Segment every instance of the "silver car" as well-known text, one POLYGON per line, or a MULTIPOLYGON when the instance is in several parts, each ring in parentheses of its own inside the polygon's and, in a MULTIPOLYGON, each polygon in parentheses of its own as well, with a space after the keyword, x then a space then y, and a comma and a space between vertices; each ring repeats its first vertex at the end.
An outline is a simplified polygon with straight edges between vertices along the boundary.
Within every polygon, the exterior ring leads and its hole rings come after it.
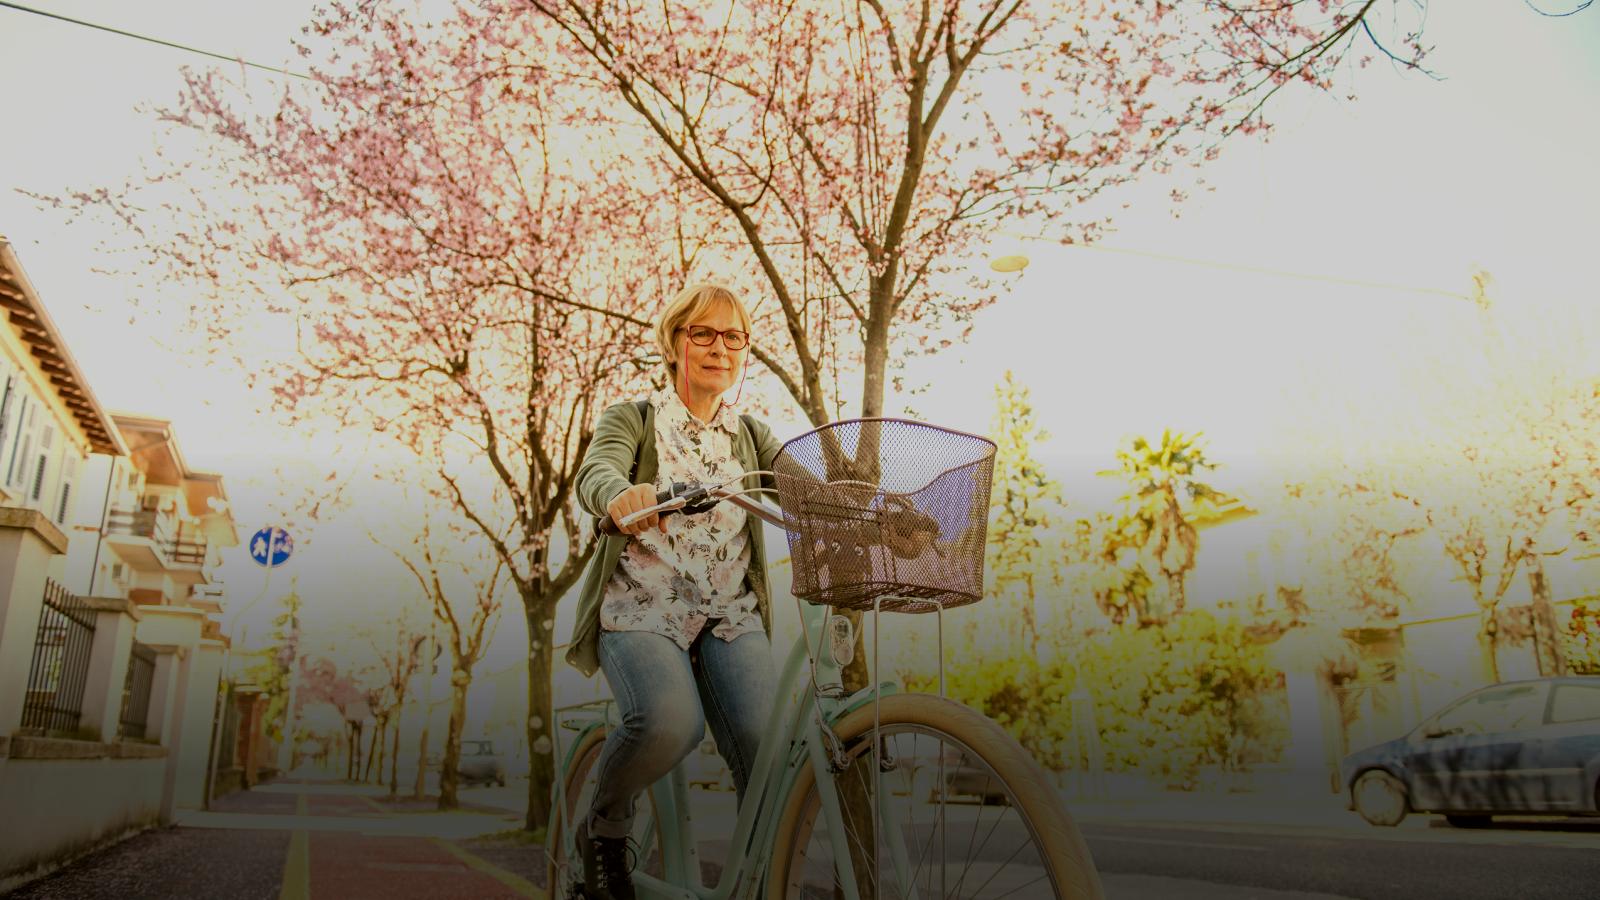
POLYGON ((1374 825, 1395 826, 1410 812, 1444 814, 1450 824, 1461 826, 1485 825, 1494 814, 1600 815, 1600 676, 1572 676, 1494 684, 1465 695, 1419 725, 1408 735, 1347 756, 1342 767, 1350 807, 1374 825))
POLYGON ((461 754, 457 769, 461 781, 468 786, 479 784, 493 784, 504 786, 506 782, 505 766, 502 758, 494 749, 492 740, 463 740, 461 748, 461 754))

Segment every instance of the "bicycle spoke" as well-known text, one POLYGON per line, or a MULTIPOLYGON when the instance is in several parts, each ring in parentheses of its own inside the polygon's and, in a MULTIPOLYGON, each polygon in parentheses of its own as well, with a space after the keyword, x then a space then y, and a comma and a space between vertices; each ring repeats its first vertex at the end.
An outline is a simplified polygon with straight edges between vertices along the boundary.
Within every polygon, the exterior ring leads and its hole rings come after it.
MULTIPOLYGON (((984 807, 983 800, 984 795, 980 793, 979 797, 978 814, 977 820, 973 825, 971 836, 968 842, 967 857, 967 865, 963 869, 961 878, 957 880, 956 888, 957 896, 959 896, 961 887, 964 883, 967 872, 970 868, 973 858, 973 843, 976 839, 977 833, 982 820, 984 807)), ((962 756, 963 762, 966 757, 962 756)))
MULTIPOLYGON (((903 898, 915 892, 921 898, 975 898, 1020 897, 1052 883, 1051 864, 1024 813, 1019 795, 975 751, 939 733, 901 723, 885 726, 884 738, 897 765, 880 780, 884 799, 869 798, 875 813, 870 827, 850 802, 841 805, 843 835, 830 834, 821 815, 820 798, 815 796, 802 850, 797 848, 797 859, 785 862, 790 884, 788 897, 835 897, 841 886, 837 868, 839 853, 854 853, 856 880, 865 897, 903 898), (947 799, 952 791, 976 794, 980 805, 952 816, 947 799), (1005 805, 991 816, 987 800, 999 795, 1005 805), (868 840, 867 827, 882 828, 878 847, 868 840), (935 760, 934 765, 918 766, 923 759, 935 760)), ((870 789, 874 759, 870 740, 862 739, 849 748, 855 762, 832 783, 841 796, 870 789)))
POLYGON ((1002 900, 1002 898, 1012 896, 1022 889, 1030 887, 1048 879, 1048 873, 1042 872, 1040 875, 1030 881, 1015 887, 1003 894, 999 895, 993 900, 1002 900))
MULTIPOLYGON (((981 895, 984 888, 986 888, 994 879, 1017 855, 1023 849, 1023 845, 1019 845, 1005 861, 1000 864, 984 883, 979 886, 974 893, 974 896, 981 895)), ((958 888, 965 883, 965 875, 958 883, 958 888)))
MULTIPOLYGON (((967 866, 963 871, 961 878, 957 882, 958 891, 964 885, 968 873, 977 856, 980 856, 982 852, 987 846, 989 841, 993 836, 999 825, 1005 818, 1007 812, 1002 812, 996 820, 989 832, 985 837, 983 842, 977 849, 976 853, 969 852, 969 856, 967 866)), ((975 824, 974 829, 974 838, 976 835, 977 828, 975 824)), ((1006 802, 1010 802, 1009 796, 1006 802)), ((1020 851, 1021 845, 1017 850, 1020 851)), ((1012 855, 1015 856, 1016 850, 1012 855)), ((1007 811, 1009 813, 1009 806, 1007 811)))

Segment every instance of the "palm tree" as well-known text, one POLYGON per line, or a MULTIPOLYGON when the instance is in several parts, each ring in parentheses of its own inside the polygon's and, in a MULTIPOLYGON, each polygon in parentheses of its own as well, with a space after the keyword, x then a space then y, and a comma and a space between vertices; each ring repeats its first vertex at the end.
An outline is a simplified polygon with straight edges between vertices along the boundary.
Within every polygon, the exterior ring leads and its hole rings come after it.
POLYGON ((1181 614, 1185 607, 1187 574, 1195 567, 1198 544, 1196 519, 1211 514, 1231 499, 1199 479, 1202 473, 1218 467, 1205 456, 1200 433, 1190 435, 1165 429, 1158 444, 1138 435, 1116 454, 1118 469, 1098 473, 1123 479, 1132 490, 1121 498, 1127 508, 1127 518, 1135 533, 1141 536, 1140 554, 1160 572, 1161 578, 1152 578, 1149 617, 1156 624, 1181 614), (1164 582, 1164 597, 1159 585, 1164 582))

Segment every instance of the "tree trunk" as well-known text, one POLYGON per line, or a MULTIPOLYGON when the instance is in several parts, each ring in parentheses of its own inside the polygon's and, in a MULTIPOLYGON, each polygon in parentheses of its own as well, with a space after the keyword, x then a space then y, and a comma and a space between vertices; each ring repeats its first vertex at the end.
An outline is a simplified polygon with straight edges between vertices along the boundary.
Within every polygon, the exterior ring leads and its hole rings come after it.
POLYGON ((432 625, 430 625, 429 640, 426 659, 423 664, 424 673, 422 707, 422 722, 419 741, 417 772, 413 793, 414 799, 422 799, 425 795, 425 780, 429 739, 429 724, 431 720, 433 685, 437 672, 436 665, 437 649, 432 625))
POLYGON ((417 772, 412 796, 416 799, 422 799, 425 795, 425 778, 427 770, 427 760, 429 739, 428 718, 428 707, 424 705, 424 717, 419 740, 417 772))
POLYGON ((381 719, 375 719, 373 733, 369 738, 365 764, 360 779, 363 783, 371 781, 374 762, 381 752, 382 746, 383 723, 381 719))
POLYGON ((1552 604, 1550 589, 1545 573, 1542 557, 1536 554, 1529 554, 1526 558, 1527 574, 1532 601, 1531 620, 1534 644, 1539 673, 1544 676, 1556 676, 1565 675, 1567 670, 1560 630, 1552 604))
POLYGON ((357 781, 360 775, 362 759, 361 746, 361 734, 363 730, 361 721, 351 721, 350 726, 350 758, 347 770, 346 781, 357 781))
POLYGON ((378 728, 374 738, 377 748, 376 756, 375 773, 377 784, 382 784, 384 766, 387 758, 388 730, 389 717, 385 716, 378 724, 378 728))
POLYGON ((402 721, 401 712, 404 700, 403 695, 400 699, 401 706, 397 706, 397 710, 394 716, 393 734, 389 759, 390 764, 389 797, 393 798, 397 796, 398 786, 398 763, 401 726, 402 721))
POLYGON ((1497 658, 1498 636, 1498 624, 1496 620, 1496 604, 1486 604, 1480 600, 1479 607, 1480 628, 1478 634, 1478 639, 1481 663, 1487 682, 1492 684, 1500 681, 1497 658))
POLYGON ((527 743, 529 750, 529 779, 524 828, 533 833, 545 827, 549 820, 555 775, 555 744, 552 687, 553 654, 552 629, 545 626, 553 621, 554 604, 545 604, 535 599, 524 598, 529 640, 528 675, 528 718, 525 723, 527 743))
POLYGON ((459 765, 462 733, 464 726, 466 695, 471 682, 471 672, 456 667, 452 673, 451 683, 452 687, 451 704, 440 775, 440 793, 437 808, 441 810, 455 809, 459 807, 458 790, 459 765))
POLYGON ((1183 614, 1186 603, 1186 573, 1179 571, 1166 573, 1168 584, 1168 621, 1175 619, 1183 614))

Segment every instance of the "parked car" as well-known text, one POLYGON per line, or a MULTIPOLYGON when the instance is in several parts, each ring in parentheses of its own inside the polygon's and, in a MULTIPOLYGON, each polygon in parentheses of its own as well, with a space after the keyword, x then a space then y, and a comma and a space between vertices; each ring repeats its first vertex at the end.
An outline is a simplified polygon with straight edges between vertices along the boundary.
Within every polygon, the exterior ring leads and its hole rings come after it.
POLYGON ((461 754, 457 769, 461 781, 468 786, 481 783, 486 785, 492 783, 503 787, 506 782, 504 759, 495 752, 492 740, 462 740, 461 754))
POLYGON ((930 756, 917 759, 900 759, 896 761, 897 767, 911 766, 917 771, 913 779, 928 785, 927 802, 976 803, 982 805, 1007 805, 1009 800, 997 776, 986 767, 972 764, 972 760, 954 748, 946 747, 944 751, 943 788, 939 786, 938 756, 930 756))
POLYGON ((1600 676, 1575 676, 1502 683, 1474 691, 1451 703, 1404 736, 1348 755, 1341 767, 1350 807, 1373 825, 1395 826, 1410 812, 1443 814, 1452 825, 1466 827, 1486 824, 1494 814, 1600 815, 1600 676))
MULTIPOLYGON (((1009 801, 997 777, 985 768, 963 765, 958 765, 945 771, 946 797, 950 802, 957 802, 962 798, 969 798, 979 804, 1001 806, 1008 805, 1009 801)), ((937 802, 939 794, 935 793, 932 801, 937 802)))

